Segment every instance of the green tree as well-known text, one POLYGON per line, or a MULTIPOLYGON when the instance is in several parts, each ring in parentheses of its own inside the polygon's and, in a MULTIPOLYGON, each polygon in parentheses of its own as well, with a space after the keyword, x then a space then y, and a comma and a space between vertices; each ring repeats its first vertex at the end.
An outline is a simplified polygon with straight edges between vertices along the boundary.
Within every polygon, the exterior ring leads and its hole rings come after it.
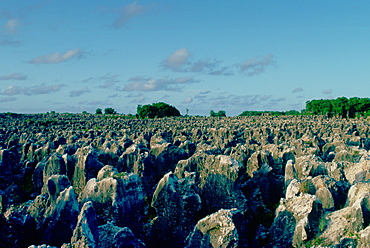
POLYGON ((213 117, 226 117, 226 111, 222 110, 221 110, 216 113, 212 110, 210 112, 210 116, 213 117))
POLYGON ((157 102, 159 103, 155 103, 146 105, 138 105, 137 108, 137 115, 141 118, 159 118, 177 116, 181 116, 180 112, 175 107, 170 105, 163 102, 157 102))
POLYGON ((112 108, 105 108, 104 111, 105 114, 116 114, 117 112, 112 108))
POLYGON ((100 108, 96 109, 95 114, 102 114, 102 110, 103 109, 100 108))
POLYGON ((334 113, 335 113, 343 118, 346 118, 348 113, 349 108, 348 99, 345 97, 340 97, 334 100, 333 101, 333 107, 334 113))

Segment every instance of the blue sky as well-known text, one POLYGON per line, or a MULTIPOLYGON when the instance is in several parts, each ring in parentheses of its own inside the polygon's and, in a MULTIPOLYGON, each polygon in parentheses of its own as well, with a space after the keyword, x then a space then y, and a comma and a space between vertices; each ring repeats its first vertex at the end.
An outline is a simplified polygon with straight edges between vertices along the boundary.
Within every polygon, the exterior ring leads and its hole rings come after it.
POLYGON ((77 113, 84 111, 94 113, 96 109, 111 107, 120 113, 135 114, 137 105, 163 101, 178 108, 183 115, 188 108, 190 115, 209 115, 209 111, 225 110, 228 116, 237 115, 246 110, 302 110, 307 100, 346 97, 370 97, 370 1, 317 0, 313 1, 246 1, 220 1, 216 0, 188 1, 110 1, 2 0, 0 4, 0 112, 39 113, 51 111, 77 113))

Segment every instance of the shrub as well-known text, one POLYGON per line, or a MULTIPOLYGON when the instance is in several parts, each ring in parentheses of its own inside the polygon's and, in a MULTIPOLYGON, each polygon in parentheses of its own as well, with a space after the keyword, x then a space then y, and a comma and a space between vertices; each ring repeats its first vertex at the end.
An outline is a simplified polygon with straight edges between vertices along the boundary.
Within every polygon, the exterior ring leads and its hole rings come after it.
POLYGON ((117 112, 112 108, 105 108, 104 111, 105 114, 117 114, 117 112))
POLYGON ((158 102, 160 103, 156 103, 145 105, 138 105, 137 110, 137 115, 141 118, 159 118, 177 116, 181 116, 179 110, 172 106, 163 102, 158 102))
POLYGON ((213 117, 226 117, 226 111, 222 110, 221 110, 216 113, 212 110, 210 112, 210 116, 213 117))
POLYGON ((95 115, 96 114, 102 114, 102 110, 103 109, 100 108, 96 109, 95 115))

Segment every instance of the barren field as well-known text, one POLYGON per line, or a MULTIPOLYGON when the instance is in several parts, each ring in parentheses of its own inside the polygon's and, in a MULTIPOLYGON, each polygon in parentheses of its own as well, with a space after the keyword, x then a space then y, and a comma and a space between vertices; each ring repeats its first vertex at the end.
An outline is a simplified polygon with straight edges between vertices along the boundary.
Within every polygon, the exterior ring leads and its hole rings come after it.
POLYGON ((125 118, 119 115, 59 114, 17 115, 8 113, 0 115, 0 247, 229 247, 370 247, 370 127, 367 119, 339 119, 316 116, 246 117, 226 117, 222 118, 188 117, 137 120, 125 118))

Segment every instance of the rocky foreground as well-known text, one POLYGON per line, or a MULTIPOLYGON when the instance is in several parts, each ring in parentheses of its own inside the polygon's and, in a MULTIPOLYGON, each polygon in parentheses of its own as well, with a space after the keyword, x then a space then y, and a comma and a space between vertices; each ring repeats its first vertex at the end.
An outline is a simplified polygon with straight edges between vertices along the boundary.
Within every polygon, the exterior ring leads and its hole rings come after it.
POLYGON ((0 247, 220 247, 370 247, 370 130, 369 122, 364 119, 340 119, 309 116, 211 118, 187 117, 146 120, 131 120, 116 116, 76 115, 65 114, 27 115, 0 114, 0 247))

